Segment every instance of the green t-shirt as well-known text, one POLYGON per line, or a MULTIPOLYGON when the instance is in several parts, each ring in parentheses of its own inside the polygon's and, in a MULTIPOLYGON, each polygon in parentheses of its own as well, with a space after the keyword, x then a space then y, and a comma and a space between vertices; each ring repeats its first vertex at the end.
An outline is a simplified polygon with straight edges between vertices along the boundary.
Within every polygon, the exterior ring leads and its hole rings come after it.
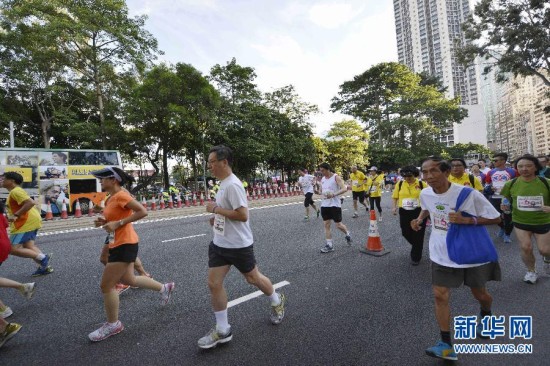
MULTIPOLYGON (((506 182, 501 192, 502 195, 512 202, 512 221, 522 224, 531 225, 535 225, 550 224, 550 213, 546 213, 542 211, 542 206, 550 206, 550 192, 543 182, 538 177, 528 183, 520 178, 516 179, 511 189, 510 188, 512 181, 506 182)), ((547 180, 550 185, 550 180, 547 179, 547 180)))

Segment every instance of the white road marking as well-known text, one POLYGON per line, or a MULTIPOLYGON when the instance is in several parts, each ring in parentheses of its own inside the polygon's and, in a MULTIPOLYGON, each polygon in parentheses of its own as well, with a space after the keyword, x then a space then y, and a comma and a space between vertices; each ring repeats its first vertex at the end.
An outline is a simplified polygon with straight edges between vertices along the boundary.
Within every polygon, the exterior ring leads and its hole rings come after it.
POLYGON ((184 237, 171 239, 165 240, 162 241, 162 243, 175 241, 180 240, 182 240, 192 238, 205 236, 207 234, 197 234, 199 235, 195 235, 184 237))
MULTIPOLYGON (((227 306, 229 308, 238 305, 242 303, 263 295, 263 292, 259 291, 257 291, 250 294, 241 297, 236 299, 229 302, 227 306)), ((274 289, 277 289, 290 284, 287 280, 283 281, 273 285, 274 289)))

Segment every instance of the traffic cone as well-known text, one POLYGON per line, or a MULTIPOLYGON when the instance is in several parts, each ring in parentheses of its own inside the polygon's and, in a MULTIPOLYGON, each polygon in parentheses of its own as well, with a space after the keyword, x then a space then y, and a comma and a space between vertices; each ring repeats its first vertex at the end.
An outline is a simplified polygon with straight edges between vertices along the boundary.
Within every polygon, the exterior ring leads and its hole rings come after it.
POLYGON ((360 251, 366 254, 378 257, 388 254, 390 251, 385 250, 382 245, 377 225, 376 214, 374 210, 370 210, 370 221, 369 234, 367 242, 365 248, 361 248, 360 251))
POLYGON ((177 203, 176 206, 178 208, 182 208, 182 202, 181 197, 178 193, 176 196, 177 203))
POLYGON ((67 219, 68 217, 67 208, 67 206, 64 199, 62 205, 61 219, 67 219))
POLYGON ((189 198, 187 194, 185 196, 185 205, 186 207, 190 207, 189 198))
POLYGON ((269 196, 270 198, 274 198, 274 196, 273 189, 271 188, 269 188, 269 196))
POLYGON ((53 214, 51 209, 51 205, 49 202, 47 205, 46 214, 44 220, 49 221, 49 220, 53 220, 53 214))
POLYGON ((165 209, 165 206, 164 197, 162 196, 159 197, 160 205, 159 204, 160 208, 158 209, 163 210, 165 209))
POLYGON ((147 211, 148 207, 147 202, 144 196, 142 196, 142 205, 147 211))
POLYGON ((202 192, 201 192, 199 197, 200 201, 200 205, 203 206, 204 204, 204 197, 202 192))
POLYGON ((103 212, 105 208, 105 200, 103 200, 100 202, 101 212, 103 212))
POLYGON ((197 205, 196 195, 193 191, 192 198, 192 205, 195 206, 197 205))
POLYGON ((289 187, 288 189, 284 189, 284 196, 286 199, 289 195, 289 191, 288 193, 289 187))
POLYGON ((88 217, 93 217, 95 213, 94 212, 94 207, 95 203, 91 201, 89 201, 88 204, 88 217))
POLYGON ((74 217, 77 218, 78 218, 82 217, 82 213, 80 204, 78 200, 76 200, 75 211, 74 217))
POLYGON ((151 211, 156 211, 156 201, 155 197, 152 197, 151 200, 151 211))

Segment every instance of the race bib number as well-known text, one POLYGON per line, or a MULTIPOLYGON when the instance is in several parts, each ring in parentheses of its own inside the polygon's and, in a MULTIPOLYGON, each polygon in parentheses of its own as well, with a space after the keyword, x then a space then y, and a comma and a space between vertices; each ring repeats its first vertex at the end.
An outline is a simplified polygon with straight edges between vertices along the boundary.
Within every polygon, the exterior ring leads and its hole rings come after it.
POLYGON ((353 180, 352 183, 353 186, 357 186, 358 185, 358 181, 357 180, 353 180))
POLYGON ((542 211, 543 203, 543 196, 518 196, 517 199, 517 206, 518 210, 523 211, 542 211))
POLYGON ((402 208, 406 210, 412 210, 418 207, 418 199, 406 198, 402 200, 402 208))
POLYGON ((373 193, 377 191, 377 188, 376 183, 372 185, 369 191, 371 193, 373 193))
POLYGON ((225 222, 225 217, 221 215, 216 214, 214 218, 214 222, 213 229, 214 233, 219 235, 224 236, 225 222))
POLYGON ((449 219, 449 218, 448 214, 442 213, 434 213, 434 222, 433 224, 435 229, 444 231, 448 231, 449 219))

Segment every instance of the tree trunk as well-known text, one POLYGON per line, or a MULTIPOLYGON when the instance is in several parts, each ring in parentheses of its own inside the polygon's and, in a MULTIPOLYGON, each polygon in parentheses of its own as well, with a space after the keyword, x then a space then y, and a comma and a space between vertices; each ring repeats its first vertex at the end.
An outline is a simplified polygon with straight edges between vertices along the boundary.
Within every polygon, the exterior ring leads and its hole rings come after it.
POLYGON ((97 70, 94 70, 94 81, 96 89, 96 94, 98 105, 100 124, 101 135, 102 147, 104 150, 107 149, 105 122, 105 120, 103 98, 101 87, 99 79, 99 75, 97 70))
POLYGON ((168 169, 167 154, 166 149, 167 148, 163 147, 162 162, 163 160, 163 172, 164 188, 167 189, 169 188, 169 176, 168 169))

